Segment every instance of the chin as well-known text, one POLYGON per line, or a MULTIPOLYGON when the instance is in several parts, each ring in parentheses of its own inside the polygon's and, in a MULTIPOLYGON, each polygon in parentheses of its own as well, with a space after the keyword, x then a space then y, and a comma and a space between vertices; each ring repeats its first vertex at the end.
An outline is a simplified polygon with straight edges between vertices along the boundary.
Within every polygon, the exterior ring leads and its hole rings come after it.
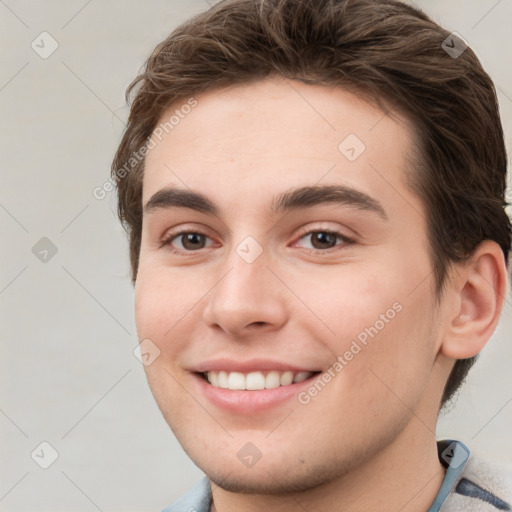
POLYGON ((261 467, 258 471, 254 468, 245 469, 241 471, 239 467, 235 465, 224 469, 217 467, 201 468, 212 482, 226 491, 230 492, 248 494, 283 495, 307 491, 328 483, 342 476, 344 472, 342 467, 337 464, 323 464, 316 466, 302 469, 299 465, 292 468, 288 466, 271 468, 261 467))
POLYGON ((272 452, 264 456, 251 467, 246 466, 240 461, 235 451, 231 456, 231 450, 225 450, 221 453, 212 453, 208 454, 199 451, 195 443, 192 448, 183 446, 186 452, 194 463, 204 472, 213 484, 229 492, 247 494, 283 495, 307 491, 341 478, 352 470, 359 458, 348 457, 352 462, 348 460, 338 459, 314 452, 307 454, 297 454, 292 457, 289 451, 285 453, 272 452))

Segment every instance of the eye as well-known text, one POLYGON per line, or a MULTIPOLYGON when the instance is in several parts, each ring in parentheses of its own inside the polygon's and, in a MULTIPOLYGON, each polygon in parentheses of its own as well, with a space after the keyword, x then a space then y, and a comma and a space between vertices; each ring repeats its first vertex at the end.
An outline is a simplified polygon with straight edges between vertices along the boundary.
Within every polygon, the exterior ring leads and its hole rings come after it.
POLYGON ((336 231, 322 230, 318 230, 314 231, 310 231, 300 237, 300 240, 310 237, 311 244, 313 245, 313 249, 310 249, 314 252, 328 253, 343 247, 354 242, 353 240, 336 231), (336 244, 337 239, 341 240, 342 243, 336 244))
MULTIPOLYGON (((203 233, 195 231, 189 231, 183 230, 177 233, 172 233, 165 238, 161 243, 161 247, 168 247, 173 254, 188 253, 198 251, 206 247, 206 241, 210 238, 203 233), (181 247, 175 247, 178 242, 181 247)), ((317 253, 329 253, 340 249, 349 244, 354 243, 354 240, 345 236, 340 232, 327 230, 312 230, 300 236, 299 241, 310 237, 313 248, 308 250, 317 253), (338 239, 342 243, 335 243, 338 239)))
POLYGON ((169 246, 173 253, 188 252, 196 251, 204 248, 206 240, 210 238, 206 235, 199 232, 183 230, 177 233, 173 233, 164 239, 161 244, 162 246, 169 246), (178 250, 173 250, 175 241, 181 242, 181 247, 178 247, 178 250))

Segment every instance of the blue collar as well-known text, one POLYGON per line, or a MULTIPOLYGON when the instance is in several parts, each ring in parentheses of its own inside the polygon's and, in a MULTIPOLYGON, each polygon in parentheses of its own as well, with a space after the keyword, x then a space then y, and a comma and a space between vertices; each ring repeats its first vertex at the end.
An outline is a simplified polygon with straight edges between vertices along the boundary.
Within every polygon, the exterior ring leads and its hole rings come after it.
POLYGON ((445 440, 437 442, 439 459, 442 465, 447 469, 440 489, 433 503, 430 507, 427 512, 438 512, 455 485, 462 473, 470 456, 470 452, 466 445, 459 441, 449 440, 445 440))

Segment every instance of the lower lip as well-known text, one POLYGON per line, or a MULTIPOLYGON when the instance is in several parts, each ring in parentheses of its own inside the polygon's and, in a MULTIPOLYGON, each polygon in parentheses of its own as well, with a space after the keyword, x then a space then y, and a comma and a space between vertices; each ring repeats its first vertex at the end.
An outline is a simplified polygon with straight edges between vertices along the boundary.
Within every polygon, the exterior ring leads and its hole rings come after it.
POLYGON ((193 374, 201 391, 208 400, 215 405, 229 411, 244 414, 252 414, 270 409, 279 405, 293 397, 296 397, 301 388, 309 386, 319 374, 314 373, 311 377, 300 382, 274 388, 261 390, 233 390, 216 387, 208 383, 201 375, 193 374))

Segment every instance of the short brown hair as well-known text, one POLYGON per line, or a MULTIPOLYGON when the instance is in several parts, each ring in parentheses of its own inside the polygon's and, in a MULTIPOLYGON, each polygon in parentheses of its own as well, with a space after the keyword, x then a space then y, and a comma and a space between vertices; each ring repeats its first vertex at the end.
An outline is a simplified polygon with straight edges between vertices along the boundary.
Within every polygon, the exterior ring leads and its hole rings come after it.
MULTIPOLYGON (((142 182, 145 159, 132 159, 144 147, 164 112, 170 106, 205 90, 246 83, 275 75, 309 84, 338 86, 379 104, 386 103, 403 112, 413 121, 419 139, 418 158, 409 185, 423 199, 428 215, 428 236, 437 296, 441 295, 450 264, 466 260, 483 240, 493 240, 499 244, 507 262, 511 239, 510 223, 505 211, 506 166, 507 158, 495 89, 491 80, 472 51, 421 11, 396 0, 224 0, 178 27, 154 49, 143 70, 126 90, 127 102, 135 91, 127 127, 112 164, 112 176, 118 188, 118 215, 129 236, 132 283, 136 282, 142 229, 142 182), (460 55, 447 53, 446 40, 451 48, 457 42, 460 55)), ((475 358, 457 361, 445 387, 442 404, 449 400, 465 378, 475 358)))

